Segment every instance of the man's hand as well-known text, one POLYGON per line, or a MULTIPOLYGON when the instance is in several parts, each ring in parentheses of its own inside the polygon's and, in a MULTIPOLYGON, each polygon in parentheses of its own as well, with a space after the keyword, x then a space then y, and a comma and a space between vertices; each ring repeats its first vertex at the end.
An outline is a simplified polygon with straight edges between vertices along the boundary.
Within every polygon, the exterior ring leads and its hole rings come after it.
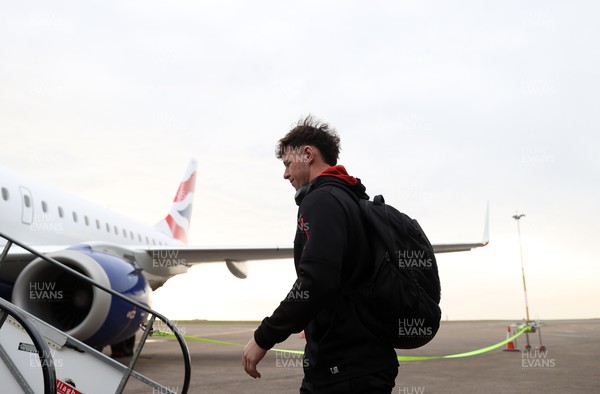
POLYGON ((267 351, 259 346, 252 338, 245 347, 243 352, 242 359, 242 363, 247 374, 254 378, 260 378, 261 374, 256 369, 257 365, 264 357, 267 351))

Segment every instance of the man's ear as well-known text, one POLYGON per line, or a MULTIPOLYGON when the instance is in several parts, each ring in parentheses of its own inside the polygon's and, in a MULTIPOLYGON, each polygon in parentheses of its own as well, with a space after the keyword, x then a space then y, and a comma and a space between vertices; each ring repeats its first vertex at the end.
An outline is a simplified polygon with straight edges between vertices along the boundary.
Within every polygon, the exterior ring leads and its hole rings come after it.
POLYGON ((312 164, 315 159, 318 153, 318 151, 313 146, 307 145, 304 148, 304 152, 303 152, 306 158, 305 163, 308 164, 312 164))

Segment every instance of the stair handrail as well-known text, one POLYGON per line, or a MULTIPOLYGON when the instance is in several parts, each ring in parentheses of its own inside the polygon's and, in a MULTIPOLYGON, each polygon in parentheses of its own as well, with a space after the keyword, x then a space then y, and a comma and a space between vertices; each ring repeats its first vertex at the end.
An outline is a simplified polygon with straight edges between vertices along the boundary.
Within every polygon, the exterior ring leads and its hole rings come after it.
MULTIPOLYGON (((62 263, 35 250, 5 234, 0 231, 0 237, 8 241, 0 255, 0 265, 2 264, 13 244, 16 245, 43 260, 54 265, 75 276, 79 279, 134 306, 143 310, 148 313, 151 317, 157 318, 164 322, 169 329, 173 332, 180 346, 182 353, 184 365, 184 380, 182 388, 182 394, 187 394, 189 388, 191 377, 191 358, 187 344, 176 326, 166 317, 147 306, 104 286, 97 283, 88 277, 62 263)), ((139 349, 134 354, 134 356, 139 355, 139 351, 144 344, 144 340, 138 345, 139 349)), ((134 357, 130 366, 130 371, 133 370, 133 366, 138 357, 134 357)))
POLYGON ((45 394, 56 394, 56 373, 52 355, 49 347, 43 337, 38 331, 34 324, 29 321, 13 304, 7 302, 0 305, 0 310, 6 311, 4 315, 0 319, 0 328, 4 323, 8 315, 11 316, 24 329, 31 339, 37 351, 37 352, 42 370, 44 390, 45 394))

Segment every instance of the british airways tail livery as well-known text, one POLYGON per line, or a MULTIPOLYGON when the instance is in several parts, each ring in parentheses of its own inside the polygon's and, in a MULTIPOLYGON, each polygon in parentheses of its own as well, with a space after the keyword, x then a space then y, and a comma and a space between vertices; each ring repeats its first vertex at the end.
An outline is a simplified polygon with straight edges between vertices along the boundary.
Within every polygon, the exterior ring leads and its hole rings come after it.
POLYGON ((170 212, 165 218, 155 225, 155 228, 164 233, 187 244, 187 236, 190 225, 196 177, 197 162, 192 159, 184 175, 184 177, 176 193, 170 212))

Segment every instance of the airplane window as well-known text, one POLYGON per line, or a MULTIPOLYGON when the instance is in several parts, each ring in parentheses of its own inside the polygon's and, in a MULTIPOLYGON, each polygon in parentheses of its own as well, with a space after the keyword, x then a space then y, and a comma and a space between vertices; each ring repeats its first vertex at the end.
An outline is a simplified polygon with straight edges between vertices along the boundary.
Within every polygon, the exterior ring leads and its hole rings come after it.
POLYGON ((132 231, 130 231, 130 237, 133 241, 135 239, 134 235, 132 231))
POLYGON ((9 197, 9 191, 4 186, 1 190, 2 197, 4 201, 8 201, 9 197))
POLYGON ((106 230, 109 234, 110 232, 110 224, 108 223, 106 223, 106 230))
POLYGON ((95 220, 97 229, 100 230, 101 226, 100 221, 97 219, 95 220))
POLYGON ((60 218, 63 218, 64 214, 63 208, 59 206, 58 209, 58 213, 60 218))
POLYGON ((42 206, 42 211, 45 213, 47 213, 48 209, 48 206, 46 202, 44 201, 43 200, 41 204, 42 206))
POLYGON ((138 235, 138 238, 139 242, 142 242, 142 237, 139 233, 138 235))
POLYGON ((150 245, 148 244, 150 244, 149 239, 146 235, 145 240, 146 240, 146 244, 150 245))
POLYGON ((74 210, 72 214, 73 218, 73 220, 76 224, 78 220, 78 218, 77 214, 74 210))
POLYGON ((117 236, 118 234, 118 228, 115 224, 114 228, 114 232, 117 236))
POLYGON ((154 246, 155 244, 156 246, 156 240, 154 239, 152 241, 154 246))
POLYGON ((24 205, 28 208, 31 207, 31 201, 29 196, 28 195, 24 195, 23 198, 24 205))
POLYGON ((86 226, 89 226, 89 218, 86 216, 84 216, 84 221, 86 226))
POLYGON ((123 235, 126 239, 127 237, 127 233, 126 229, 123 229, 122 233, 123 231, 123 235))

